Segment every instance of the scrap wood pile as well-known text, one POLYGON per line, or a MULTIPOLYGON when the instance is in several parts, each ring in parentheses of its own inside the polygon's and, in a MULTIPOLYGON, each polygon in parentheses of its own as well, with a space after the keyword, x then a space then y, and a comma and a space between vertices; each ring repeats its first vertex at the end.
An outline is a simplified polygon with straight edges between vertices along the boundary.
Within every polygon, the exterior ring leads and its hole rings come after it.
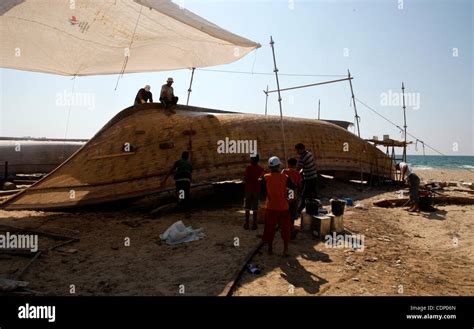
MULTIPOLYGON (((474 184, 465 182, 432 182, 420 186, 419 194, 420 196, 420 206, 425 206, 426 210, 432 210, 436 209, 431 207, 432 204, 452 204, 465 205, 474 204, 474 184)), ((408 204, 409 198, 404 196, 409 194, 408 189, 404 189, 396 192, 400 195, 396 198, 379 200, 374 202, 375 207, 376 206, 387 208, 396 207, 402 207, 408 204)))
MULTIPOLYGON (((53 251, 68 253, 76 253, 77 249, 70 249, 64 248, 69 244, 80 241, 80 238, 53 232, 45 231, 34 229, 18 227, 4 224, 0 224, 0 234, 2 237, 2 245, 0 249, 0 260, 19 260, 19 258, 29 258, 28 262, 18 261, 19 267, 12 272, 7 274, 8 277, 0 277, 0 295, 41 295, 42 293, 28 288, 29 282, 21 280, 22 278, 40 256, 45 255, 53 251), (16 243, 21 239, 26 242, 26 238, 32 236, 43 237, 50 241, 41 241, 41 245, 46 247, 42 249, 36 248, 32 251, 31 246, 24 248, 16 243), (61 241, 55 243, 52 241, 61 241)), ((37 248, 40 243, 36 243, 37 248)))

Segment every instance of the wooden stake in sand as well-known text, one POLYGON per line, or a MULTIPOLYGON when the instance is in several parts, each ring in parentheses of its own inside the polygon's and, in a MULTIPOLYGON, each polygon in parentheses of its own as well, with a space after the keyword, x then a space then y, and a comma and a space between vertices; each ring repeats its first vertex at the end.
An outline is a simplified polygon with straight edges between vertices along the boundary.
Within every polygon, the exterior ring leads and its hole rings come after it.
POLYGON ((23 275, 34 262, 38 259, 42 252, 41 251, 37 251, 35 255, 25 267, 24 269, 17 274, 15 276, 13 280, 19 281, 23 275))

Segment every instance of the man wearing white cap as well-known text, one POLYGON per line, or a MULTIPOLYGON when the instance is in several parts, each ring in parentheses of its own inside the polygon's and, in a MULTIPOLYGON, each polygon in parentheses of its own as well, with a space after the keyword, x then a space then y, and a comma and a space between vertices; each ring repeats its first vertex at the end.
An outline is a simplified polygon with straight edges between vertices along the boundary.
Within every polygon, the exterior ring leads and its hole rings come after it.
POLYGON ((148 100, 151 103, 153 103, 152 93, 150 91, 151 87, 148 85, 144 86, 146 87, 140 89, 137 94, 135 100, 134 104, 136 105, 138 104, 147 103, 148 100))
POLYGON ((174 91, 172 86, 173 82, 174 82, 172 77, 171 79, 171 77, 167 79, 167 83, 163 85, 161 90, 160 97, 160 102, 164 104, 166 109, 167 108, 177 104, 178 98, 179 97, 174 96, 174 91))

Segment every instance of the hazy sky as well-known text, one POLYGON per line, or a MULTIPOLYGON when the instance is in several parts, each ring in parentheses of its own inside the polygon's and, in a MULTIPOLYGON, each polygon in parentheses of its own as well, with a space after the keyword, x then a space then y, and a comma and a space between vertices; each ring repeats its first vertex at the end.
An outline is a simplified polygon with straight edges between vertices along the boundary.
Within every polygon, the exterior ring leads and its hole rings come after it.
MULTIPOLYGON (((325 75, 346 75, 349 68, 354 77, 353 84, 356 97, 399 125, 403 126, 403 113, 396 100, 403 80, 410 100, 407 109, 408 131, 445 154, 458 155, 474 155, 473 57, 473 3, 468 0, 423 1, 405 0, 401 9, 399 0, 369 1, 199 1, 184 0, 177 3, 223 28, 262 44, 261 48, 235 63, 209 69, 263 72, 272 73, 273 65, 269 39, 271 34, 275 41, 277 62, 280 73, 291 73, 325 75)), ((132 104, 137 90, 149 83, 157 100, 160 87, 169 75, 175 78, 174 89, 181 103, 185 102, 190 75, 190 70, 125 75, 121 80, 118 89, 114 90, 118 76, 78 77, 75 82, 69 77, 0 69, 0 136, 24 136, 66 138, 90 138, 116 113, 132 104), (61 97, 71 91, 73 84, 76 91, 91 101, 80 106, 60 106, 61 97), (70 121, 67 129, 67 120, 70 109, 70 121)), ((253 113, 264 113, 265 97, 262 91, 268 85, 271 90, 276 87, 274 75, 231 74, 196 70, 190 105, 253 113)), ((317 101, 321 99, 321 118, 354 121, 349 84, 344 82, 283 93, 283 112, 289 116, 315 118, 317 114, 317 101)), ((363 139, 387 134, 396 139, 402 138, 400 131, 361 105, 357 104, 361 121, 360 126, 363 139)), ((335 77, 304 77, 280 76, 281 88, 327 80, 335 77)), ((269 114, 279 114, 276 94, 269 97, 269 114)), ((422 154, 420 146, 417 152, 413 145, 409 149, 408 154, 422 154)), ((426 154, 436 154, 427 149, 426 154)))

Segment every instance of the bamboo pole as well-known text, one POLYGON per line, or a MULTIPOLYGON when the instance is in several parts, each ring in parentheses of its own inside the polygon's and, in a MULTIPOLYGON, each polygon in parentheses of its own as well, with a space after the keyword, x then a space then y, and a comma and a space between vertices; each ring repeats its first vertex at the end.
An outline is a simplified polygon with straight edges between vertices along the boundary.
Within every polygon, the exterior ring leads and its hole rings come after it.
POLYGON ((359 121, 359 117, 357 111, 356 105, 355 98, 353 90, 352 82, 352 78, 350 74, 350 72, 348 69, 348 78, 347 78, 349 81, 351 91, 351 95, 353 103, 355 114, 355 118, 357 126, 358 136, 360 139, 360 132, 359 121))
POLYGON ((320 100, 318 100, 318 120, 320 120, 320 100))
POLYGON ((407 135, 407 131, 406 114, 405 97, 404 93, 405 87, 404 89, 404 84, 402 81, 402 93, 403 105, 404 123, 404 143, 405 141, 403 148, 403 161, 406 162, 406 151, 407 135))
POLYGON ((265 115, 267 115, 267 111, 268 99, 268 84, 265 92, 264 90, 265 95, 266 93, 265 109, 265 115))
POLYGON ((325 81, 317 83, 310 84, 292 87, 287 88, 279 89, 268 91, 268 93, 271 93, 285 91, 297 89, 310 87, 314 86, 327 84, 339 82, 354 79, 351 77, 349 78, 345 78, 334 80, 325 81))
MULTIPOLYGON (((348 80, 350 85, 352 101, 353 103, 355 114, 355 119, 357 126, 358 137, 360 138, 360 137, 359 116, 358 116, 353 88, 352 83, 352 79, 349 69, 348 72, 348 80)), ((360 170, 360 185, 362 190, 363 184, 363 177, 362 158, 362 154, 359 154, 360 170)), ((364 152, 365 150, 365 144, 364 146, 364 152)))
POLYGON ((190 82, 190 84, 188 89, 188 93, 186 105, 188 106, 189 104, 190 95, 192 91, 192 86, 194 74, 195 69, 193 66, 192 71, 190 82))
POLYGON ((282 136, 283 140, 284 156, 284 163, 286 163, 287 158, 287 154, 286 141, 284 127, 282 111, 282 106, 281 101, 282 101, 278 76, 278 72, 274 48, 274 42, 272 37, 270 37, 270 43, 272 50, 274 66, 274 71, 276 79, 278 95, 278 99, 280 112, 280 120, 282 136))

